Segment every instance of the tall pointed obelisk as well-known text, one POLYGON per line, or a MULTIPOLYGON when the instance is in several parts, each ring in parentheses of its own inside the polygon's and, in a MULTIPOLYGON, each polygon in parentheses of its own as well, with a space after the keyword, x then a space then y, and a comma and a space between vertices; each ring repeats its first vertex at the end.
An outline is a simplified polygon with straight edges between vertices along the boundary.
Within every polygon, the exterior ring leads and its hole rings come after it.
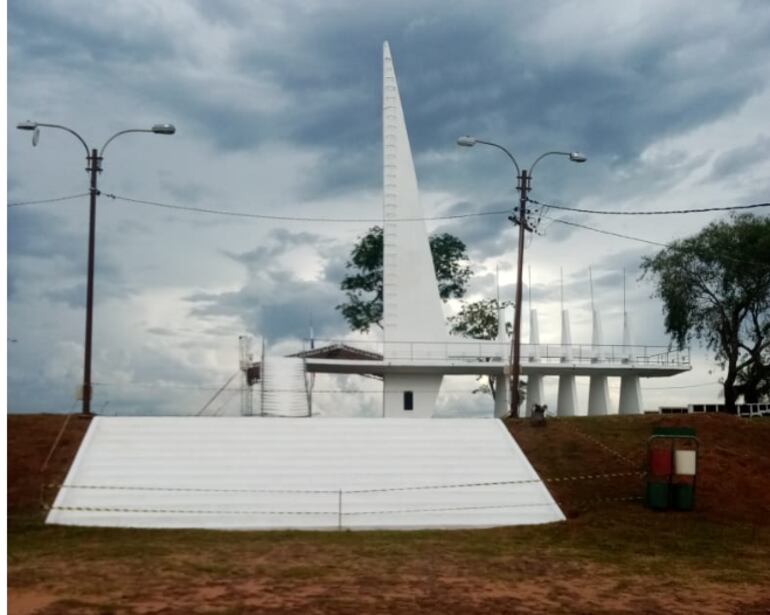
MULTIPOLYGON (((419 199, 417 180, 398 87, 389 46, 386 41, 383 46, 383 132, 384 288, 383 307, 385 360, 414 359, 416 352, 431 353, 431 342, 445 342, 448 337, 422 208, 419 199)), ((384 415, 424 417, 432 415, 442 379, 442 375, 414 374, 386 374, 384 378, 384 415)))

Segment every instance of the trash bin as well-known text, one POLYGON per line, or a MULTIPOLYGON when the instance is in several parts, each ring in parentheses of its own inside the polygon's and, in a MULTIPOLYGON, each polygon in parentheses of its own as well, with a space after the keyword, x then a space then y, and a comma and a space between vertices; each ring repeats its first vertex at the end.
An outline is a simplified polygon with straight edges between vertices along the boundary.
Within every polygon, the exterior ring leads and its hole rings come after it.
POLYGON ((698 442, 694 429, 685 427, 661 427, 653 429, 653 434, 648 440, 648 470, 645 503, 649 508, 656 510, 666 510, 670 509, 686 511, 694 509, 696 475, 697 471, 698 442))

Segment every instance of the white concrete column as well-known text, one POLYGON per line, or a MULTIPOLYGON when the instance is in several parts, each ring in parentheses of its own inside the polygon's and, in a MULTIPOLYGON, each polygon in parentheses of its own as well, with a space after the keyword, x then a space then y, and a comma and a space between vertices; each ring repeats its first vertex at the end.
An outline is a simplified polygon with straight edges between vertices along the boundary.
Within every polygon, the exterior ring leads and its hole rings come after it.
POLYGON ((641 414, 643 411, 643 405, 639 376, 622 376, 621 380, 619 406, 619 414, 627 415, 628 414, 641 414))
MULTIPOLYGON (((608 380, 607 376, 596 375, 590 377, 589 392, 587 414, 590 416, 608 415, 610 406, 609 397, 608 380)), ((600 317, 598 311, 594 309, 592 312, 592 354, 591 363, 601 363, 604 359, 604 349, 602 345, 603 340, 600 317)))
POLYGON ((610 403, 609 399, 608 380, 607 376, 591 376, 590 380, 589 389, 588 407, 587 414, 590 416, 600 416, 609 414, 610 403))
POLYGON ((526 400, 525 399, 526 409, 525 416, 530 416, 532 407, 536 404, 543 404, 544 400, 543 380, 543 376, 537 375, 530 375, 527 377, 526 400))
MULTIPOLYGON (((621 381, 619 404, 619 414, 641 414, 643 411, 643 405, 641 392, 640 379, 638 376, 622 376, 621 381)), ((633 363, 633 355, 631 330, 629 313, 624 310, 623 329, 623 357, 622 362, 629 364, 633 363)))
MULTIPOLYGON (((527 382, 524 416, 531 416, 532 408, 534 404, 544 404, 543 376, 537 375, 528 375, 527 382)), ((540 361, 538 313, 536 309, 530 308, 530 315, 528 361, 531 363, 539 363, 540 361)))
MULTIPOLYGON (((577 397, 575 376, 571 375, 563 375, 559 377, 557 404, 557 412, 558 416, 575 416, 578 410, 577 403, 577 397)), ((562 310, 562 319, 561 340, 562 350, 561 363, 570 363, 572 359, 571 338, 568 310, 562 310)))
POLYGON ((509 394, 510 390, 510 378, 506 375, 494 377, 495 390, 496 392, 494 403, 494 416, 497 418, 506 417, 510 412, 510 398, 509 394))

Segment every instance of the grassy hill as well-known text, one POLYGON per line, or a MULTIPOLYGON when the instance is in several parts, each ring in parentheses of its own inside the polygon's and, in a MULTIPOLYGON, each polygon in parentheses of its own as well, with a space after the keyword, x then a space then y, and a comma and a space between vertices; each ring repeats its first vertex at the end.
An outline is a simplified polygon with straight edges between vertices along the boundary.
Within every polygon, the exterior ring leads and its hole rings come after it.
POLYGON ((770 421, 721 416, 627 417, 556 419, 539 429, 520 419, 506 424, 569 517, 567 523, 485 530, 397 532, 233 532, 98 529, 43 526, 40 499, 53 497, 42 485, 62 479, 88 423, 79 417, 71 419, 45 473, 39 472, 66 417, 38 415, 8 417, 9 613, 121 613, 634 613, 638 612, 767 613, 770 602, 770 421), (642 495, 643 479, 634 473, 644 468, 646 438, 655 424, 695 426, 702 444, 695 512, 648 512, 635 497, 642 495), (620 472, 623 476, 584 480, 549 480, 559 478, 620 472))

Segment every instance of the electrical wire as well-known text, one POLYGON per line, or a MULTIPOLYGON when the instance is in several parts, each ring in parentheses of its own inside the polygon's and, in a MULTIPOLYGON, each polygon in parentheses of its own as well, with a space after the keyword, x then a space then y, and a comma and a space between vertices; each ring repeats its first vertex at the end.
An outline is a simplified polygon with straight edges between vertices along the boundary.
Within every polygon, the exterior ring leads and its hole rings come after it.
POLYGON ((27 201, 9 202, 6 207, 10 208, 30 205, 45 204, 81 198, 89 195, 91 193, 81 193, 73 195, 59 197, 47 199, 35 200, 27 201))
MULTIPOLYGON (((554 218, 542 213, 542 217, 549 219, 553 222, 559 223, 610 236, 639 242, 665 248, 673 248, 673 242, 669 243, 664 243, 605 230, 559 218, 554 218)), ((738 263, 766 269, 770 269, 770 264, 738 259, 720 252, 719 257, 738 263)))
POLYGON ((552 217, 546 214, 540 214, 545 218, 550 220, 553 222, 592 231, 598 233, 619 238, 640 242, 665 248, 671 246, 668 244, 651 240, 609 231, 559 218, 552 217))
POLYGON ((542 202, 532 199, 527 198, 528 202, 539 206, 579 213, 583 213, 599 215, 672 215, 715 212, 718 211, 728 211, 743 210, 766 207, 770 207, 770 203, 759 203, 747 205, 718 207, 700 208, 693 208, 673 210, 654 210, 650 211, 636 210, 627 211, 613 210, 595 210, 562 206, 542 202))
POLYGON ((485 216, 510 214, 510 209, 426 217, 402 218, 342 218, 289 216, 253 213, 237 211, 187 206, 120 196, 112 193, 102 193, 103 196, 119 201, 169 209, 235 217, 292 222, 339 223, 377 223, 382 224, 386 222, 415 222, 437 220, 449 220, 485 216))

